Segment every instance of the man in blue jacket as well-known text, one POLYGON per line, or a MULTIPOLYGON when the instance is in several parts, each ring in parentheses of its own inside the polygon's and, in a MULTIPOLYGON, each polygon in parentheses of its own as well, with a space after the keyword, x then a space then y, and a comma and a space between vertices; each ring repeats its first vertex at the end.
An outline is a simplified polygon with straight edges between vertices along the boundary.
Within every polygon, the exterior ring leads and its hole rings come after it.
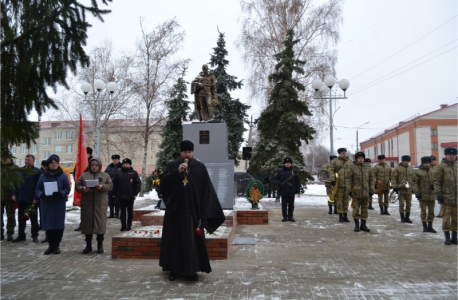
POLYGON ((279 188, 278 192, 281 196, 282 206, 282 213, 283 217, 282 222, 290 221, 295 222, 293 216, 295 195, 300 193, 300 181, 299 177, 297 173, 292 167, 293 162, 291 158, 284 158, 284 167, 278 170, 272 182, 279 188))
MULTIPOLYGON (((23 179, 23 181, 18 188, 14 189, 12 193, 12 200, 17 201, 18 205, 18 221, 19 225, 18 234, 17 238, 11 242, 17 242, 26 240, 26 236, 25 232, 26 222, 25 218, 23 218, 25 211, 33 204, 34 200, 34 195, 40 174, 38 168, 34 166, 35 158, 33 155, 29 154, 25 156, 25 163, 24 170, 20 172, 23 179)), ((31 232, 32 238, 34 243, 38 243, 38 234, 39 228, 37 214, 30 216, 31 226, 32 224, 31 232)))

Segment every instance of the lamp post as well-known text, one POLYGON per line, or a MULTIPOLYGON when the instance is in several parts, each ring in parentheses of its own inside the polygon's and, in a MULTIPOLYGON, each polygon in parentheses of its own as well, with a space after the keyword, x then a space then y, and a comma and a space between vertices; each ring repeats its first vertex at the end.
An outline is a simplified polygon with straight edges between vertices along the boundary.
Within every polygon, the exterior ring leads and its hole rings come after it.
MULTIPOLYGON (((343 79, 338 82, 339 87, 343 90, 345 96, 341 97, 336 95, 332 96, 332 88, 335 86, 336 82, 335 78, 332 76, 326 76, 324 79, 324 85, 329 88, 329 97, 315 97, 315 99, 329 99, 329 115, 330 137, 330 148, 331 154, 334 154, 333 125, 333 123, 332 100, 341 99, 348 99, 345 95, 346 90, 349 88, 350 84, 347 79, 343 79)), ((317 93, 323 86, 323 82, 319 79, 315 79, 312 83, 312 87, 317 93)))
POLYGON ((81 85, 81 89, 85 95, 85 101, 95 101, 97 104, 97 120, 96 126, 97 130, 96 145, 96 153, 100 158, 100 114, 101 106, 100 101, 114 101, 113 94, 117 89, 117 84, 113 82, 109 82, 109 83, 105 85, 105 82, 99 79, 94 81, 94 87, 96 91, 93 94, 93 99, 89 99, 87 94, 93 90, 93 88, 90 84, 86 82, 81 85), (103 89, 105 89, 105 93, 101 93, 103 89), (107 94, 109 98, 105 98, 107 94))
POLYGON ((369 123, 369 121, 361 125, 356 128, 357 129, 356 132, 356 139, 357 153, 359 150, 358 135, 358 129, 363 126, 369 123))

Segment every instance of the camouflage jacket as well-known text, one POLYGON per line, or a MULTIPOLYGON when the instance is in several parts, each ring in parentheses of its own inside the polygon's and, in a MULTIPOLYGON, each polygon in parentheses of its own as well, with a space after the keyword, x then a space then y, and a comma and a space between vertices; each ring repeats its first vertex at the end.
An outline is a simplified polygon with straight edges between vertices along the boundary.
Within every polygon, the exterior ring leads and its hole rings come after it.
POLYGON ((412 189, 414 194, 421 196, 421 201, 435 201, 434 184, 433 170, 430 168, 426 168, 420 165, 420 168, 414 171, 412 183, 412 189))
MULTIPOLYGON (((330 163, 326 163, 328 164, 324 164, 320 169, 320 176, 322 179, 329 178, 329 169, 330 163)), ((330 182, 325 182, 325 186, 330 186, 330 182)))
POLYGON ((437 197, 441 196, 444 197, 444 204, 457 206, 458 183, 457 170, 458 166, 456 162, 449 162, 444 158, 441 163, 435 168, 434 175, 434 190, 437 197))
POLYGON ((405 194, 410 194, 412 193, 412 189, 413 169, 412 167, 408 165, 408 166, 399 165, 393 170, 391 178, 393 188, 398 188, 400 193, 405 194), (404 184, 409 183, 409 188, 406 188, 404 184))
POLYGON ((337 173, 339 178, 338 183, 339 187, 345 187, 347 178, 349 173, 349 169, 352 165, 353 163, 348 157, 344 159, 342 159, 338 157, 333 160, 330 164, 329 169, 328 167, 329 177, 331 181, 336 181, 335 177, 335 173, 337 173))
POLYGON ((379 163, 373 167, 373 171, 375 178, 374 180, 376 184, 378 179, 382 181, 384 186, 384 190, 388 190, 390 184, 392 173, 391 167, 388 164, 384 163, 383 164, 379 163))
POLYGON ((353 191, 354 197, 361 198, 369 198, 369 193, 373 194, 374 190, 374 176, 371 168, 363 163, 362 164, 354 163, 350 168, 346 180, 346 186, 348 191, 353 191))

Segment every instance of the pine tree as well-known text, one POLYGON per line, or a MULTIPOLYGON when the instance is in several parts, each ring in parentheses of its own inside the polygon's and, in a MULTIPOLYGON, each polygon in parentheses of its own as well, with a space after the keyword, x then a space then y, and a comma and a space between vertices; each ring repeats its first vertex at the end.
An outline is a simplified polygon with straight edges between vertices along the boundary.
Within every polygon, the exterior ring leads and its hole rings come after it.
POLYGON ((267 173, 271 171, 276 171, 279 167, 283 166, 283 158, 290 157, 293 161, 293 168, 298 171, 303 185, 309 180, 314 179, 305 170, 303 156, 299 149, 303 140, 307 143, 313 139, 314 129, 304 122, 298 117, 311 115, 306 102, 298 100, 298 91, 302 91, 305 89, 303 85, 293 78, 293 74, 304 74, 303 65, 305 65, 305 61, 295 59, 294 46, 299 40, 293 40, 294 34, 294 30, 288 30, 286 39, 283 43, 285 49, 275 55, 277 62, 274 73, 270 74, 268 79, 274 86, 269 98, 267 107, 256 121, 260 139, 255 149, 253 149, 253 155, 250 164, 250 169, 253 174, 260 170, 267 173))
POLYGON ((214 119, 227 124, 228 132, 228 153, 229 159, 234 159, 234 164, 238 167, 240 158, 239 151, 242 141, 243 143, 243 134, 246 129, 244 127, 244 120, 247 116, 246 111, 250 106, 244 104, 239 101, 239 99, 233 99, 230 94, 230 91, 242 88, 242 81, 237 81, 237 77, 227 74, 226 70, 229 62, 226 58, 228 52, 226 49, 224 35, 223 33, 219 33, 219 37, 217 43, 217 47, 213 48, 214 52, 211 56, 209 65, 213 68, 213 73, 216 79, 216 87, 218 100, 219 104, 214 109, 214 119))
POLYGON ((168 108, 168 117, 162 133, 161 132, 162 139, 157 156, 157 167, 159 168, 164 167, 168 161, 175 158, 180 152, 180 144, 183 139, 183 130, 182 121, 187 121, 188 110, 190 110, 187 98, 187 83, 184 79, 187 67, 183 67, 181 76, 172 88, 171 96, 171 100, 167 101, 166 105, 168 108))

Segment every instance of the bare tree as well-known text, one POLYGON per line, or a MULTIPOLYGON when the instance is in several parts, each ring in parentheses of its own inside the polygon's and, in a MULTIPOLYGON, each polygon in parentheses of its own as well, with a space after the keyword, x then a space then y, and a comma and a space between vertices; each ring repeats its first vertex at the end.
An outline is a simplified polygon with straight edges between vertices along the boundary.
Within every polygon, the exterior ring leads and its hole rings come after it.
POLYGON ((144 30, 142 18, 140 24, 142 32, 142 37, 138 40, 136 50, 136 74, 134 86, 138 105, 137 114, 136 118, 142 128, 142 142, 143 152, 142 175, 145 175, 147 159, 147 153, 151 135, 163 122, 165 111, 164 101, 169 97, 169 92, 173 77, 177 75, 176 70, 183 64, 183 60, 174 59, 174 55, 180 48, 185 36, 184 31, 179 31, 180 26, 174 18, 159 25, 152 31, 148 33, 144 30))
POLYGON ((241 7, 244 14, 242 21, 243 29, 235 45, 243 51, 243 58, 246 65, 250 70, 250 75, 245 83, 249 90, 251 100, 260 102, 263 106, 266 103, 271 90, 267 77, 271 74, 276 62, 274 55, 283 50, 282 42, 286 37, 287 29, 294 29, 295 35, 300 41, 295 46, 296 59, 305 60, 305 75, 296 74, 296 79, 306 86, 306 90, 299 95, 300 99, 307 102, 309 108, 315 116, 308 121, 315 126, 323 126, 324 100, 317 100, 313 98, 314 92, 311 87, 311 81, 315 78, 330 74, 335 75, 334 67, 337 61, 337 52, 330 48, 334 44, 339 41, 339 26, 342 21, 341 14, 341 6, 342 0, 330 0, 320 5, 314 5, 314 0, 241 0, 241 7))

